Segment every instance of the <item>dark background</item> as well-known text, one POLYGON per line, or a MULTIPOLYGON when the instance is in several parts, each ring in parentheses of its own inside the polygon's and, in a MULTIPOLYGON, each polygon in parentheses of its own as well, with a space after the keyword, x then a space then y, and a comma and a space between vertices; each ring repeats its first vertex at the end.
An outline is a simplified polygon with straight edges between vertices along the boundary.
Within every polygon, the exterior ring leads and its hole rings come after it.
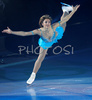
MULTIPOLYGON (((7 26, 11 28, 11 30, 16 31, 30 31, 39 27, 38 22, 39 24, 39 19, 42 15, 47 14, 48 14, 52 17, 53 21, 52 23, 59 21, 60 17, 62 14, 61 6, 60 1, 73 5, 80 4, 80 8, 78 10, 73 16, 67 23, 67 27, 63 37, 61 40, 59 40, 58 44, 54 44, 52 48, 51 49, 59 45, 60 46, 63 48, 64 47, 67 45, 70 45, 75 48, 74 49, 75 51, 89 48, 92 48, 92 33, 91 29, 92 25, 91 26, 92 20, 92 11, 91 0, 70 0, 0 0, 0 52, 8 50, 14 53, 14 52, 18 52, 19 48, 18 47, 19 45, 28 46, 29 46, 30 50, 32 45, 33 45, 35 49, 38 45, 38 42, 39 36, 29 36, 25 37, 13 35, 6 34, 2 34, 1 32, 2 30, 7 28, 7 26)), ((49 49, 49 51, 51 55, 51 51, 49 49)), ((26 53, 25 51, 22 53, 26 53)))

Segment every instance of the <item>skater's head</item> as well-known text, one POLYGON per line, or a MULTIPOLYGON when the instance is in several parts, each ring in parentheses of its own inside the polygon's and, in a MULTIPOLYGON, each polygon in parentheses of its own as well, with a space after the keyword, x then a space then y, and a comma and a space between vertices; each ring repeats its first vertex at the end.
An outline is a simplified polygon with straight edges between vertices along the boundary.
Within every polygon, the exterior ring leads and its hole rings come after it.
POLYGON ((47 28, 51 26, 51 24, 52 18, 48 15, 44 15, 40 18, 39 23, 40 27, 44 27, 47 28))

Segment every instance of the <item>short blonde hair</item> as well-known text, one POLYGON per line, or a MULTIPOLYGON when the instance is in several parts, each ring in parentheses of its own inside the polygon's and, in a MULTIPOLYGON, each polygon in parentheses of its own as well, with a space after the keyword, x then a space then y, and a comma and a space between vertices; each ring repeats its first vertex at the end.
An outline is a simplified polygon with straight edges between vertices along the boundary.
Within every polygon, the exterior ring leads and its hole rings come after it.
POLYGON ((48 15, 42 15, 44 16, 40 17, 39 24, 40 27, 43 27, 42 24, 45 19, 49 19, 52 23, 52 18, 48 15))

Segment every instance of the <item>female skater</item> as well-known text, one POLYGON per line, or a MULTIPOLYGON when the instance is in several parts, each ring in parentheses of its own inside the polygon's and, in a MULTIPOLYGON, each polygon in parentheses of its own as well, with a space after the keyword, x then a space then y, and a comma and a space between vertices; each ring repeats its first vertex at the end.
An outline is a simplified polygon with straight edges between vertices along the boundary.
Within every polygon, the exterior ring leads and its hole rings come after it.
POLYGON ((38 43, 40 47, 39 55, 34 65, 33 71, 31 75, 27 81, 27 84, 33 84, 31 83, 35 80, 36 74, 41 66, 41 64, 45 57, 48 50, 48 48, 50 48, 53 44, 57 42, 57 40, 61 39, 65 30, 66 26, 66 22, 70 19, 75 12, 76 12, 80 5, 76 5, 75 7, 68 5, 63 4, 62 8, 63 12, 63 16, 62 14, 60 21, 55 23, 51 25, 51 21, 52 21, 51 17, 48 15, 44 15, 40 18, 39 22, 40 28, 34 30, 29 32, 19 31, 12 31, 8 26, 7 29, 6 29, 1 32, 5 33, 17 35, 22 36, 36 35, 36 34, 40 36, 40 38, 38 42, 38 43), (68 12, 71 11, 70 13, 68 12))

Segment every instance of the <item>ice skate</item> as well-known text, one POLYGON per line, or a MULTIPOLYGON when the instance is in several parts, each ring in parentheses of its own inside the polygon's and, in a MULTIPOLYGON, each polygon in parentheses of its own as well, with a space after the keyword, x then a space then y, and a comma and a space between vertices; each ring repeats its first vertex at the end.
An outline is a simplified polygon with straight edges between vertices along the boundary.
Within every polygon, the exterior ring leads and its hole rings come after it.
POLYGON ((34 82, 36 75, 33 71, 30 77, 27 81, 26 83, 30 85, 31 84, 34 82))
POLYGON ((69 13, 69 11, 73 11, 73 7, 70 5, 60 2, 62 5, 62 11, 65 12, 69 13))

